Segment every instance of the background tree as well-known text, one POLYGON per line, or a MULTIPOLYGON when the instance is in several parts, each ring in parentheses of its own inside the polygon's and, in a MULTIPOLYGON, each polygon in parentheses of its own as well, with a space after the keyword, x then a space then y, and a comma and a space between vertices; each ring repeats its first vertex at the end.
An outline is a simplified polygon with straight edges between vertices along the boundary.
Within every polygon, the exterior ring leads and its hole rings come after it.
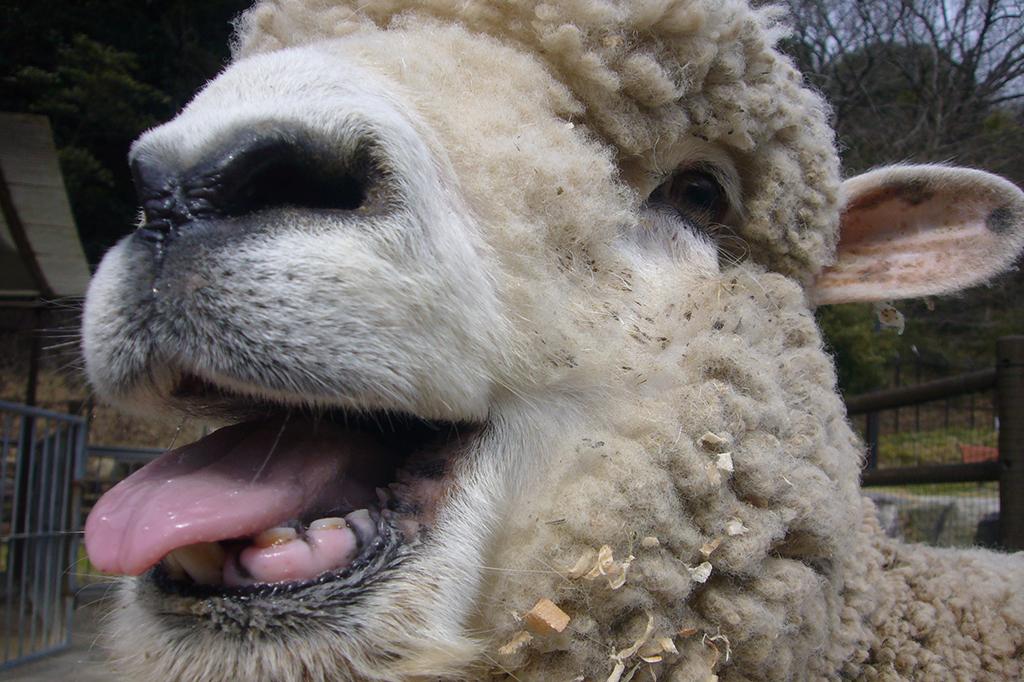
POLYGON ((1008 135, 1021 144, 1021 104, 1024 100, 1024 2, 1017 0, 861 0, 852 3, 839 0, 788 0, 794 29, 790 50, 810 81, 830 97, 836 116, 837 132, 845 150, 844 161, 852 173, 891 159, 930 161, 946 159, 983 165, 1018 182, 1024 181, 1024 160, 1004 143, 1008 135))
MULTIPOLYGON (((788 0, 794 33, 786 47, 810 82, 832 102, 844 169, 848 176, 890 162, 947 162, 983 168, 1004 175, 1019 184, 1024 183, 1024 0, 788 0)), ((848 394, 894 383, 896 372, 886 370, 887 365, 910 362, 922 370, 923 378, 993 363, 997 336, 1024 331, 1024 277, 1019 272, 1006 275, 993 285, 953 297, 897 304, 909 318, 903 338, 875 332, 870 306, 837 306, 820 310, 819 319, 837 358, 841 384, 848 394)))
POLYGON ((47 114, 51 119, 73 210, 87 256, 94 265, 110 245, 133 228, 137 208, 126 159, 130 143, 147 128, 173 115, 194 91, 221 69, 228 57, 227 45, 232 18, 251 3, 247 0, 59 0, 0 0, 0 46, 0 109, 47 114))

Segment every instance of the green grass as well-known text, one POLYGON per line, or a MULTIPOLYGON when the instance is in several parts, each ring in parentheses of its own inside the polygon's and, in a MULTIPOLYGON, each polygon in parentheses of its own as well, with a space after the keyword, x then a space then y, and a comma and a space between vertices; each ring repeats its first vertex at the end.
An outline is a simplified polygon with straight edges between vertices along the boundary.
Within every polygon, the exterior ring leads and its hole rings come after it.
POLYGON ((957 463, 963 461, 958 444, 978 445, 997 447, 998 433, 990 428, 980 428, 950 427, 936 430, 885 434, 879 437, 879 463, 881 467, 913 466, 919 464, 957 463))

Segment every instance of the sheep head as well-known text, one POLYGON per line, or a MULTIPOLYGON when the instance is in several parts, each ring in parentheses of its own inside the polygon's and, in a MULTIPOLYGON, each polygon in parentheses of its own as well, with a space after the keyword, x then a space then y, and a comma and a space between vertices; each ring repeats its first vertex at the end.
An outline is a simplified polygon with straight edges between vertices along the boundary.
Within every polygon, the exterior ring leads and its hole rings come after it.
POLYGON ((111 401, 135 410, 193 414, 237 423, 162 457, 106 495, 89 518, 85 542, 97 567, 130 575, 111 641, 126 672, 144 679, 252 680, 478 678, 490 667, 533 679, 621 674, 627 665, 659 665, 681 678, 732 665, 752 678, 835 672, 872 636, 850 604, 871 598, 851 573, 864 531, 856 477, 860 461, 811 312, 812 303, 900 297, 966 286, 1009 266, 1021 243, 1021 192, 990 175, 944 168, 902 168, 840 183, 824 105, 774 49, 776 12, 735 3, 530 4, 499 9, 484 3, 324 3, 281 0, 259 4, 241 19, 236 60, 172 121, 143 135, 130 153, 144 214, 139 229, 107 254, 89 290, 84 345, 91 382, 111 401), (521 617, 540 598, 553 598, 570 617, 568 625, 521 617), (947 239, 966 240, 970 273, 947 277, 947 239), (788 653, 767 672, 762 665, 781 642, 788 653), (690 627, 704 636, 672 639, 690 627))

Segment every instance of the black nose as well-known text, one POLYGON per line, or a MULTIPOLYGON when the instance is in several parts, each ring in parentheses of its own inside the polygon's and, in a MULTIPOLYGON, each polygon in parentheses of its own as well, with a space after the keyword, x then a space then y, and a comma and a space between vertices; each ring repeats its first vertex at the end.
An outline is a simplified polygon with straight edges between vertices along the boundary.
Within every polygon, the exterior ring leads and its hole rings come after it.
POLYGON ((372 167, 368 150, 364 148, 341 154, 314 144, 308 136, 276 129, 265 131, 250 131, 219 147, 190 168, 181 169, 163 160, 157 153, 142 151, 132 162, 132 173, 145 218, 138 234, 145 239, 163 240, 199 221, 244 216, 271 209, 288 207, 315 210, 356 210, 367 201, 372 167))

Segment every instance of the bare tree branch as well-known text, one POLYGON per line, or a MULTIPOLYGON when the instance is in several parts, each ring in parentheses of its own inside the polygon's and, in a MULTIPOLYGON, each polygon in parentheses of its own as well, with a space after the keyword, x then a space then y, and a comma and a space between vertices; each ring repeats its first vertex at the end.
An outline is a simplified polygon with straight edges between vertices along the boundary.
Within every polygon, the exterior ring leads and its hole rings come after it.
POLYGON ((794 28, 793 55, 812 83, 824 91, 833 103, 837 129, 847 165, 855 170, 889 160, 913 159, 928 160, 962 159, 976 163, 988 161, 985 153, 1016 169, 1009 173, 1024 180, 1024 148, 1007 149, 1024 140, 1024 113, 1024 0, 788 0, 794 28))

